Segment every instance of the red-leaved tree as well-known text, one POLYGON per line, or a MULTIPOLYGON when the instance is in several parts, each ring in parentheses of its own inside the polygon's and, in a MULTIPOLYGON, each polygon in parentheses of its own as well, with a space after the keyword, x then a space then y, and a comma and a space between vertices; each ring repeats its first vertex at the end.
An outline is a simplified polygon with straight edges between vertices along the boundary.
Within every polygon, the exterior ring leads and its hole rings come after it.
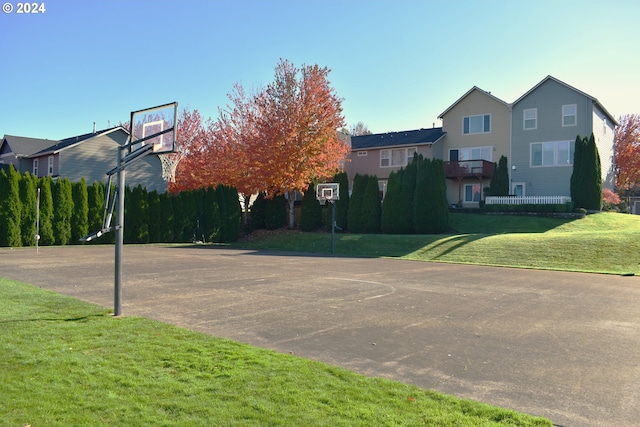
POLYGON ((257 99, 260 110, 259 121, 259 134, 261 142, 253 154, 258 156, 268 190, 274 194, 289 194, 289 227, 294 228, 294 191, 304 193, 312 180, 332 177, 340 168, 350 148, 338 136, 337 130, 345 125, 341 105, 342 99, 338 97, 328 81, 329 68, 321 68, 317 65, 309 66, 304 65, 299 69, 286 60, 281 60, 275 70, 275 80, 267 86, 263 95, 257 99))
POLYGON ((615 159, 616 185, 617 189, 626 192, 636 190, 640 187, 640 115, 636 114, 629 114, 619 118, 619 125, 615 131, 614 153, 615 159))

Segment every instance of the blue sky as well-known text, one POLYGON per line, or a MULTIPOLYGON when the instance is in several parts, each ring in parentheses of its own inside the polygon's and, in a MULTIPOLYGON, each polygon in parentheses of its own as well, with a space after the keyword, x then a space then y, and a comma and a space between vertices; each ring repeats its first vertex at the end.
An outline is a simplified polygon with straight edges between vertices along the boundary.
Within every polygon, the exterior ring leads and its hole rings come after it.
POLYGON ((585 0, 524 1, 510 0, 387 1, 367 0, 228 1, 46 0, 44 14, 16 14, 17 2, 12 0, 13 13, 0 13, 0 134, 58 139, 90 132, 95 121, 99 130, 128 119, 130 111, 175 101, 214 119, 236 81, 248 89, 268 84, 281 57, 297 65, 314 64, 331 68, 330 81, 342 99, 347 124, 363 121, 374 133, 414 129, 441 125, 438 115, 475 85, 510 103, 549 74, 597 98, 615 116, 640 112, 640 55, 638 50, 640 3, 634 0, 604 2, 585 0))

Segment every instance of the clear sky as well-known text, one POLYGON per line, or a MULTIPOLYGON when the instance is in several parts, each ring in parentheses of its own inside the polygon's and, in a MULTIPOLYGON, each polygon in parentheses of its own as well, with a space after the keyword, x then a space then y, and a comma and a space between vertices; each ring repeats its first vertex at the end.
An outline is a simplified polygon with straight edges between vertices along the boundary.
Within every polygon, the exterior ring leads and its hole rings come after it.
POLYGON ((175 101, 182 107, 199 110, 202 116, 215 118, 236 81, 248 89, 268 84, 281 57, 299 66, 315 64, 331 68, 330 82, 342 99, 347 124, 363 121, 374 133, 441 126, 438 116, 474 85, 511 103, 549 74, 597 98, 613 116, 640 112, 640 3, 636 0, 613 1, 571 0, 421 0, 250 0, 173 1, 163 0, 44 0, 45 13, 17 14, 18 1, 0 0, 4 10, 13 5, 12 13, 0 12, 0 134, 58 139, 91 132, 95 121, 99 130, 128 120, 131 111, 175 101))

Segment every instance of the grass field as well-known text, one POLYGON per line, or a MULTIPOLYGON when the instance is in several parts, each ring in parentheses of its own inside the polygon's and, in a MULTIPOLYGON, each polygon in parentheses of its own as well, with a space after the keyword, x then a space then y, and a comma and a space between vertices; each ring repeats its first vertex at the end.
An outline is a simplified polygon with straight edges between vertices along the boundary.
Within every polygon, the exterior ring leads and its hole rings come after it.
POLYGON ((386 380, 366 377, 332 366, 212 337, 143 318, 130 317, 114 318, 103 308, 18 282, 0 278, 0 415, 3 426, 257 426, 550 426, 549 421, 420 389, 416 387, 386 380))
MULTIPOLYGON (((450 225, 456 234, 428 235, 336 234, 335 253, 342 256, 395 257, 414 260, 558 270, 616 274, 640 274, 640 216, 615 213, 600 213, 589 215, 581 219, 563 219, 529 216, 472 214, 453 213, 450 217, 450 225)), ((243 242, 238 245, 247 248, 279 250, 329 254, 331 250, 331 237, 329 233, 282 233, 243 242)))

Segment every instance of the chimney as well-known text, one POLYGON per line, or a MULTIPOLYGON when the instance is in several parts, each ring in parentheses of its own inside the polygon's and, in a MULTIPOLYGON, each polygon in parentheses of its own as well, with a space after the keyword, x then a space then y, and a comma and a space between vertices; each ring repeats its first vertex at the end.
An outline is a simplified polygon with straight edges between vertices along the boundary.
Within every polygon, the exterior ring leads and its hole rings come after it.
POLYGON ((96 131, 96 123, 94 120, 93 125, 93 132, 95 135, 96 131))

